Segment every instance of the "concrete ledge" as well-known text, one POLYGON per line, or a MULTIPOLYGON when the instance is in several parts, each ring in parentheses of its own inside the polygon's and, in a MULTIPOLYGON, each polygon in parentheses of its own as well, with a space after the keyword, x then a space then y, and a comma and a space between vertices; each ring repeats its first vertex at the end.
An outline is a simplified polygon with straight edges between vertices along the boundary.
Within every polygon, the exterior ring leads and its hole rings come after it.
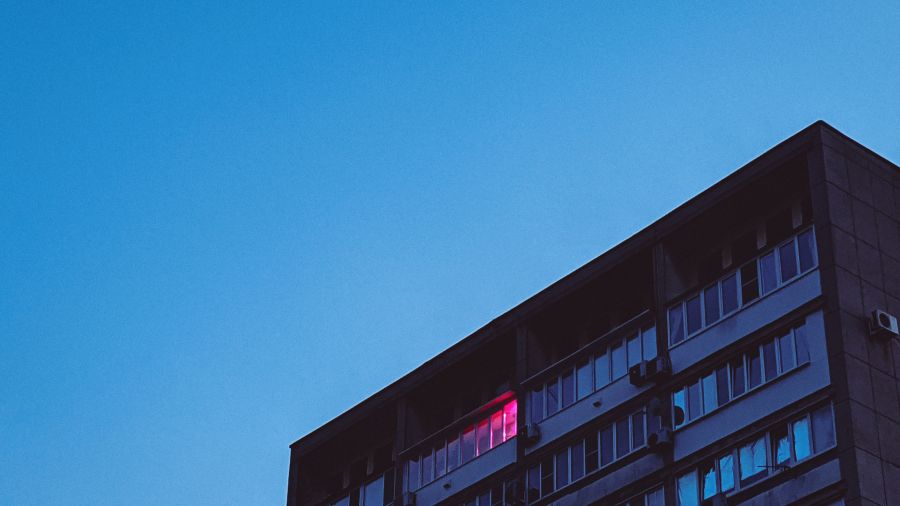
POLYGON ((578 506, 592 503, 609 495, 634 482, 662 469, 665 465, 663 459, 660 455, 650 453, 627 465, 612 472, 577 490, 550 503, 554 506, 578 506))
POLYGON ((834 459, 806 473, 770 489, 746 501, 739 503, 740 506, 763 506, 792 504, 822 489, 839 482, 841 478, 838 459, 834 459))
POLYGON ((479 456, 415 492, 417 506, 430 506, 444 500, 457 493, 475 484, 485 478, 515 463, 517 454, 518 437, 504 443, 479 456))

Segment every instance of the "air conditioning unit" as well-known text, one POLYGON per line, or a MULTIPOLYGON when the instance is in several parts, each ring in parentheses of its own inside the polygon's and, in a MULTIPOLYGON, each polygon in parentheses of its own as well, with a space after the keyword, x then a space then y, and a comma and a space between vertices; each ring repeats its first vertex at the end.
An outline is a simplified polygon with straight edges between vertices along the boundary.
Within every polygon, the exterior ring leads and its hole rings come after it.
POLYGON ((411 492, 404 492, 401 498, 401 502, 402 506, 415 506, 416 500, 416 495, 411 492))
POLYGON ((647 445, 650 450, 656 452, 664 451, 672 446, 673 442, 673 430, 667 427, 663 427, 648 435, 647 445))
POLYGON ((630 383, 636 386, 642 386, 651 382, 656 382, 667 377, 671 374, 671 363, 668 357, 661 356, 651 360, 641 362, 632 366, 629 370, 629 377, 630 383))
POLYGON ((728 500, 727 496, 723 493, 719 493, 710 498, 708 502, 709 506, 728 506, 728 500))
POLYGON ((529 447, 534 445, 539 440, 541 435, 540 430, 538 425, 533 423, 525 425, 524 429, 520 435, 519 433, 519 437, 525 447, 529 447))
POLYGON ((882 310, 874 310, 868 323, 868 328, 870 336, 882 340, 887 340, 900 337, 900 327, 898 327, 898 318, 882 310))

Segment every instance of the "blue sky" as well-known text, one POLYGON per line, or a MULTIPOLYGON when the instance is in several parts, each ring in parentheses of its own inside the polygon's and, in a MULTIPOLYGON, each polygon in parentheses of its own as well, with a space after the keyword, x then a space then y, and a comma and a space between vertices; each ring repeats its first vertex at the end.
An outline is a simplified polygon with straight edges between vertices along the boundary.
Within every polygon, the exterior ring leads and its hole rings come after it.
POLYGON ((0 504, 116 505, 121 504, 284 504, 290 443, 376 391, 550 283, 588 261, 806 125, 822 118, 891 160, 900 160, 900 44, 898 3, 414 2, 235 3, 5 2, 0 14, 0 504))

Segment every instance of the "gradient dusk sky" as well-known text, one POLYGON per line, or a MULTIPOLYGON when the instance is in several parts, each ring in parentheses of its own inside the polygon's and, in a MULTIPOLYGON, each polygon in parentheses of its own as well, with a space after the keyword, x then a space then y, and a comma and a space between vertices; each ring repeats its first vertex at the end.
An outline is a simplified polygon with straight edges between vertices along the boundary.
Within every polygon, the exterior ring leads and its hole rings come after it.
POLYGON ((277 505, 286 502, 289 444, 386 385, 547 285, 608 249, 790 135, 821 118, 896 163, 900 156, 900 2, 140 2, 13 2, 0 3, 0 505, 277 505))

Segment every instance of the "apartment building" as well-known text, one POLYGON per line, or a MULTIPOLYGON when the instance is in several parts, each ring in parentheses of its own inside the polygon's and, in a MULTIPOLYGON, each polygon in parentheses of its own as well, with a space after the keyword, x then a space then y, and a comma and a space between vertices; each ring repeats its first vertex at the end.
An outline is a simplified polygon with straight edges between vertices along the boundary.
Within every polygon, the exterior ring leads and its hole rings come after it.
POLYGON ((538 293, 374 395, 291 445, 287 506, 363 506, 626 505, 633 506, 766 505, 900 505, 900 342, 895 315, 900 315, 900 169, 823 122, 816 122, 602 255, 538 293))

